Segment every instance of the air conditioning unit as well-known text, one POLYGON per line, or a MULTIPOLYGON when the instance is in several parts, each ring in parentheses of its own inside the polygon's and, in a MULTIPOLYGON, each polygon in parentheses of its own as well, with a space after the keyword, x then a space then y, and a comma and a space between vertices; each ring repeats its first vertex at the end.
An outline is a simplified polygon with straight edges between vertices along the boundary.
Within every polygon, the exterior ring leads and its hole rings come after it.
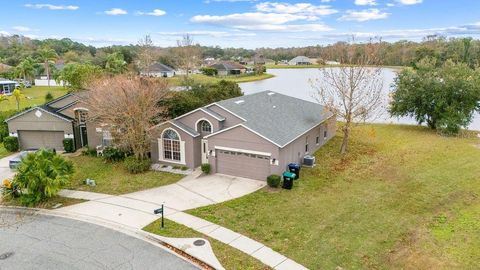
POLYGON ((304 156, 303 163, 304 166, 313 167, 315 164, 315 158, 314 156, 306 155, 308 156, 304 156))

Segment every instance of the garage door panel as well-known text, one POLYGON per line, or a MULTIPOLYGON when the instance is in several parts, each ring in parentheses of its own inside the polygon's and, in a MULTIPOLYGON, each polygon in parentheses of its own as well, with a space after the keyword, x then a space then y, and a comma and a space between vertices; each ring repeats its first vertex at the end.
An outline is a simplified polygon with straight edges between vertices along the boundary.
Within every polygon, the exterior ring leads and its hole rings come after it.
POLYGON ((224 174, 237 176, 254 179, 262 180, 266 180, 266 178, 270 173, 270 158, 267 156, 229 151, 217 150, 217 172, 224 174))
POLYGON ((62 131, 18 131, 19 142, 21 149, 42 148, 46 148, 59 150, 63 150, 63 146, 64 132, 62 131))

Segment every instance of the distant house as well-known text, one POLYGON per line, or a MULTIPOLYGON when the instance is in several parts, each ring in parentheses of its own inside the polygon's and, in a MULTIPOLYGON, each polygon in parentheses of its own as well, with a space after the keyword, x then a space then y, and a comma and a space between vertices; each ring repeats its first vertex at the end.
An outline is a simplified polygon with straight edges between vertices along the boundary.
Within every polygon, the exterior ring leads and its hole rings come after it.
POLYGON ((253 63, 256 65, 274 65, 277 63, 274 60, 262 57, 256 57, 253 59, 253 63))
MULTIPOLYGON (((50 70, 50 80, 48 80, 48 75, 47 75, 45 70, 44 69, 43 74, 41 74, 35 78, 34 83, 37 86, 65 86, 66 84, 63 80, 58 83, 53 78, 53 74, 55 70, 60 71, 64 69, 65 65, 66 64, 62 61, 57 61, 59 62, 55 63, 53 69, 50 70)), ((41 63, 37 63, 42 66, 45 64, 41 63)))
POLYGON ((339 65, 342 63, 335 61, 325 61, 325 64, 328 65, 339 65))
POLYGON ((203 64, 209 66, 207 65, 211 65, 215 62, 215 58, 211 57, 208 57, 204 59, 203 64))
POLYGON ((290 65, 310 65, 314 62, 311 59, 305 56, 298 56, 292 59, 287 63, 290 65))
POLYGON ((155 77, 173 77, 175 74, 175 70, 172 68, 168 66, 161 63, 155 63, 151 65, 150 65, 148 69, 144 69, 140 71, 140 75, 144 76, 155 77))
POLYGON ((245 73, 246 69, 246 67, 240 64, 233 62, 219 62, 217 63, 209 66, 212 68, 214 68, 218 71, 218 75, 222 76, 233 75, 237 75, 245 73))
POLYGON ((1 78, 0 79, 0 94, 3 94, 8 95, 12 93, 15 89, 16 83, 17 82, 1 78))

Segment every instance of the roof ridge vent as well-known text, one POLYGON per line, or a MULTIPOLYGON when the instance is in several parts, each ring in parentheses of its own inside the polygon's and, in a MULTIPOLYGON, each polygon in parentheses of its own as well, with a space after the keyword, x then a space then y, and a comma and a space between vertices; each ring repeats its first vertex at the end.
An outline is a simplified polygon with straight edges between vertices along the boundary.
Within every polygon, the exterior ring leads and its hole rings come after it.
POLYGON ((245 100, 239 100, 234 102, 237 104, 241 104, 245 102, 245 100))

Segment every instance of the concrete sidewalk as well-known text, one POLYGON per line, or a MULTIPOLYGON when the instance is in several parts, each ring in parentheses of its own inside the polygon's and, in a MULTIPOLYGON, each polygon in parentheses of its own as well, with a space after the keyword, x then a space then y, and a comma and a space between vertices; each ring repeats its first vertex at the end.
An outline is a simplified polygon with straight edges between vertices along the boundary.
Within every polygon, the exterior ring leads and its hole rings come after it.
POLYGON ((276 252, 261 243, 226 228, 194 216, 187 214, 181 211, 234 199, 255 191, 265 186, 265 182, 221 175, 215 175, 199 177, 198 171, 174 184, 138 192, 117 196, 87 192, 64 190, 60 192, 60 196, 89 200, 88 202, 78 204, 57 209, 53 211, 65 213, 70 213, 102 219, 136 229, 141 229, 159 218, 152 212, 165 203, 165 214, 166 218, 193 229, 241 251, 259 260, 273 269, 303 270, 307 268, 276 252))

